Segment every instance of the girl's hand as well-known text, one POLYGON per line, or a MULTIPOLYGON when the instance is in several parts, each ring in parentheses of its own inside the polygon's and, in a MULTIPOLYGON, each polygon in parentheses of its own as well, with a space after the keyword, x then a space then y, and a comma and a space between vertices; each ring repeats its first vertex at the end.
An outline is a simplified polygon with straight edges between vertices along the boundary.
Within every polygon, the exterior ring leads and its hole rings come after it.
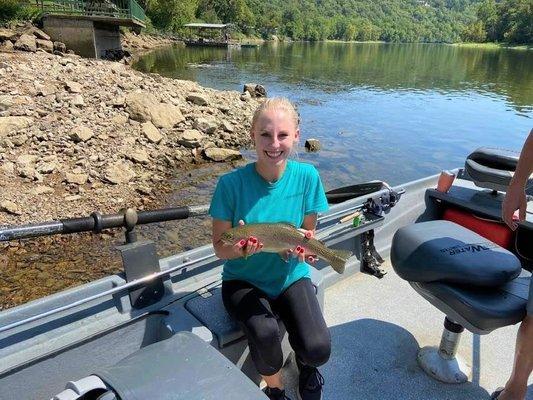
MULTIPOLYGON (((306 261, 311 264, 314 264, 318 259, 315 254, 310 254, 306 256, 305 248, 301 246, 297 246, 297 247, 293 249, 289 249, 284 252, 280 252, 280 256, 287 262, 291 256, 297 257, 300 262, 306 261)), ((314 237, 314 230, 299 229, 305 236, 306 240, 308 240, 314 237)))
MULTIPOLYGON (((247 257, 256 253, 260 252, 264 245, 256 238, 252 236, 242 239, 234 244, 234 248, 237 254, 241 257, 247 258, 247 257)), ((243 225, 245 224, 243 220, 239 220, 239 225, 243 225)))

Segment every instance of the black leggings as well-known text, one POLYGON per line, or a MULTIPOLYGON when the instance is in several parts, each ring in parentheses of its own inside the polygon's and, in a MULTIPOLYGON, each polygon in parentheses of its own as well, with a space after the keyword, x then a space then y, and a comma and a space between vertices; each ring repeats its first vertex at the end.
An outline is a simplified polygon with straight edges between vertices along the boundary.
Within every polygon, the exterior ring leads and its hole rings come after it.
POLYGON ((223 281, 222 286, 223 302, 230 315, 240 323, 247 337, 252 358, 259 373, 265 376, 273 375, 282 368, 283 358, 281 343, 281 337, 276 315, 282 320, 287 330, 289 337, 289 341, 299 360, 306 365, 317 367, 327 362, 331 352, 331 340, 329 330, 325 322, 316 296, 314 287, 309 278, 303 278, 293 284, 275 299, 271 298, 259 289, 247 282, 237 280, 223 281))

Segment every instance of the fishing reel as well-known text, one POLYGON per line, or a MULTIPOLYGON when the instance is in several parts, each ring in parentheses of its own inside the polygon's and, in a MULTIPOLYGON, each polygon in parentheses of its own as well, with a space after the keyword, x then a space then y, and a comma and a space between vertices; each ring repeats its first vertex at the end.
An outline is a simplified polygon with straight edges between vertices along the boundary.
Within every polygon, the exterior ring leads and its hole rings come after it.
POLYGON ((384 187, 389 190, 383 194, 378 198, 370 198, 364 206, 364 210, 373 214, 380 216, 384 213, 389 213, 390 209, 396 205, 400 199, 401 193, 393 190, 386 182, 382 182, 384 187))

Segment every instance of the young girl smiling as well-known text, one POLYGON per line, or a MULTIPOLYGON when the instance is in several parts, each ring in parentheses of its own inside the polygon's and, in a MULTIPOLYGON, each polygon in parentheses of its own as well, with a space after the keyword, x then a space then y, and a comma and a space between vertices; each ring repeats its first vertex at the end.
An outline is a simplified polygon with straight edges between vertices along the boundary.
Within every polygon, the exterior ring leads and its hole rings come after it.
POLYGON ((258 371, 267 384, 265 392, 270 399, 287 399, 281 377, 283 358, 279 328, 276 317, 282 320, 287 330, 290 344, 295 352, 300 373, 299 378, 298 397, 304 400, 321 399, 324 380, 317 368, 328 361, 331 350, 330 333, 324 320, 310 277, 309 265, 305 261, 303 248, 287 249, 287 253, 279 254, 261 252, 262 244, 256 237, 243 238, 232 246, 224 245, 221 240, 222 233, 238 224, 286 222, 304 230, 308 237, 314 234, 318 213, 328 210, 328 204, 318 172, 314 166, 288 159, 297 145, 300 136, 297 112, 289 101, 283 98, 266 99, 253 115, 251 134, 257 154, 257 161, 225 175, 220 178, 211 202, 210 213, 213 219, 213 244, 217 257, 226 260, 223 271, 222 293, 224 304, 229 314, 239 322, 248 340, 252 358, 258 371))

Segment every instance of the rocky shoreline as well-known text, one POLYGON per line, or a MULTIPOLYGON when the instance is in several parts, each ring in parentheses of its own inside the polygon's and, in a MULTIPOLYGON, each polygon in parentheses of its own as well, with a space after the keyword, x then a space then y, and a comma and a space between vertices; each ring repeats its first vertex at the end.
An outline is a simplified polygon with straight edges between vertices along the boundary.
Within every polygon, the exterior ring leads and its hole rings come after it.
MULTIPOLYGON (((193 82, 166 78, 133 70, 127 58, 118 62, 80 58, 58 43, 47 41, 44 33, 27 24, 12 29, 0 29, 0 188, 0 226, 41 222, 70 217, 87 216, 93 212, 114 213, 125 207, 144 209, 207 203, 216 177, 234 166, 241 157, 239 149, 248 146, 251 116, 259 102, 262 88, 251 85, 242 93, 204 88, 193 82)), ((29 240, 0 243, 0 310, 8 308, 122 271, 120 257, 114 248, 125 240, 120 229, 104 233, 46 237, 29 240)), ((204 217, 139 227, 139 237, 157 242, 158 256, 162 257, 210 242, 210 221, 204 217)), ((123 48, 134 57, 151 49, 175 43, 170 38, 130 34, 123 35, 123 48)))
MULTIPOLYGON (((98 209, 101 213, 114 212, 125 206, 141 208, 158 206, 158 199, 165 190, 168 178, 177 172, 205 162, 224 162, 242 157, 237 149, 249 144, 249 131, 251 116, 258 103, 248 92, 244 95, 236 91, 219 91, 202 87, 194 82, 172 79, 136 71, 124 63, 81 58, 73 54, 51 53, 36 47, 35 52, 7 50, 1 53, 0 72, 0 225, 20 224, 89 214, 98 209)), ((163 44, 155 39, 148 43, 130 35, 127 39, 129 46, 144 49, 163 44)))

